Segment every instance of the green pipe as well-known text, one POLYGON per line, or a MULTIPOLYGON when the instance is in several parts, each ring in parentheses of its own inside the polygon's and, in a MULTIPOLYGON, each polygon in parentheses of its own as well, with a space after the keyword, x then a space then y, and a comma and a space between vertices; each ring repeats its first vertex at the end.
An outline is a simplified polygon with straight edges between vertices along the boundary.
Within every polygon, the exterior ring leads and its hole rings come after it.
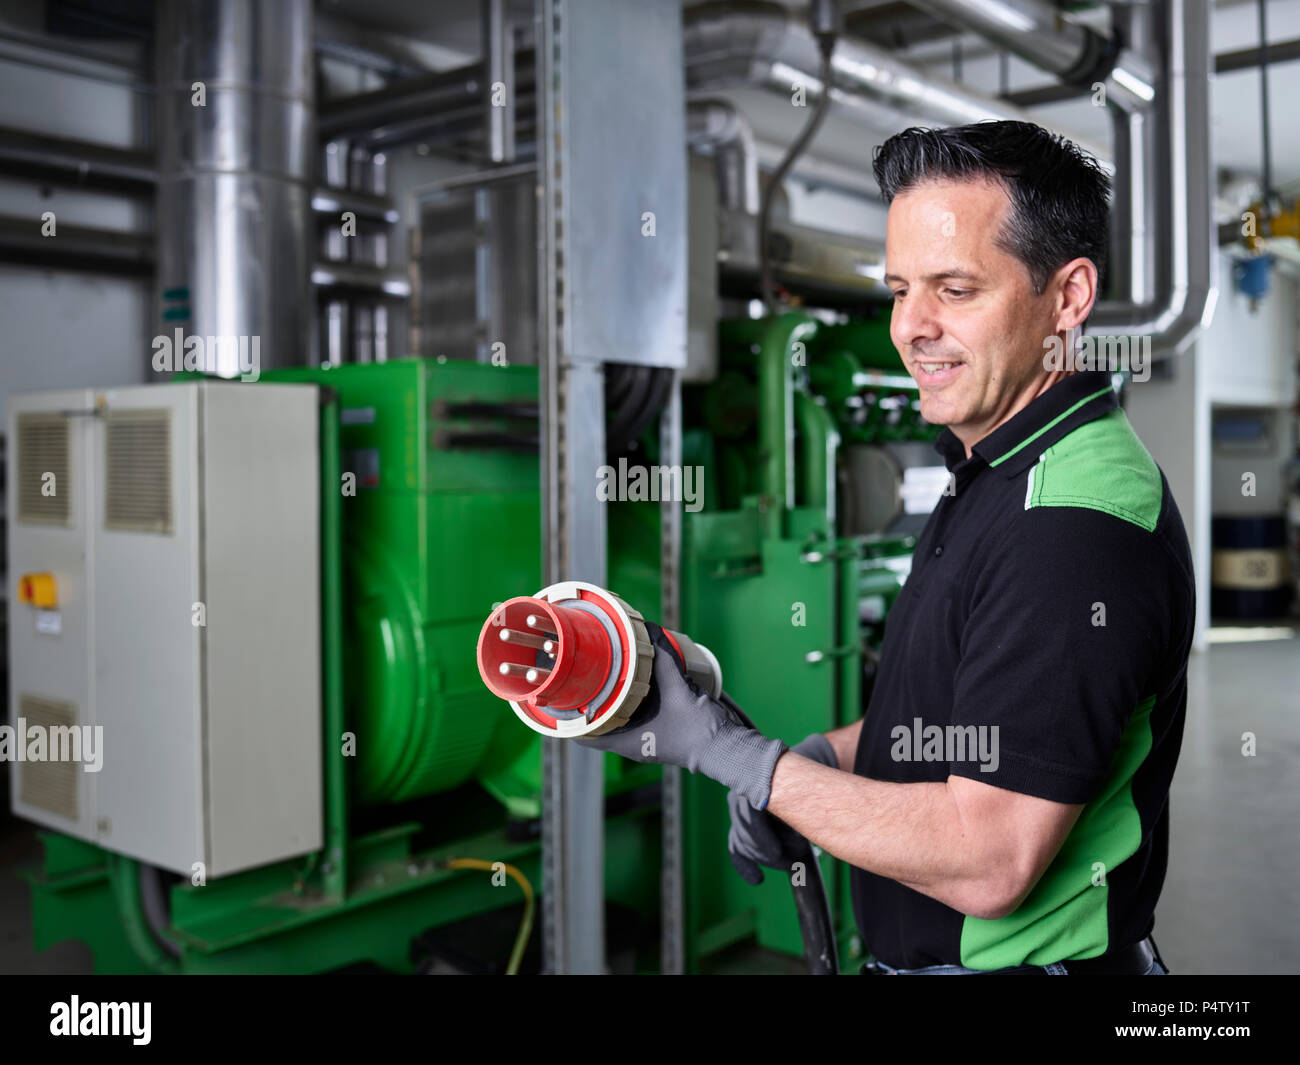
POLYGON ((320 432, 322 612, 322 641, 323 745, 325 780, 325 860, 323 867, 326 896, 342 901, 347 895, 347 768, 342 748, 344 727, 342 668, 342 608, 341 493, 339 435, 339 397, 336 389, 322 386, 320 432))
POLYGON ((810 379, 813 390, 833 404, 841 404, 857 394, 861 386, 859 382, 863 372, 860 364, 852 352, 842 349, 826 350, 820 335, 818 346, 822 349, 815 364, 810 367, 810 379))
POLYGON ((779 539, 785 536, 787 515, 795 506, 793 449, 794 431, 793 373, 797 342, 807 343, 816 332, 818 323, 807 314, 787 313, 771 319, 763 333, 759 353, 760 459, 762 463, 762 490, 767 507, 764 519, 764 530, 767 539, 779 539))
POLYGON ((830 413, 806 392, 798 391, 795 395, 795 411, 799 434, 802 441, 802 477, 806 494, 804 505, 825 510, 828 535, 835 536, 837 499, 836 488, 837 455, 840 442, 840 435, 830 413))
POLYGON ((819 335, 819 342, 825 341, 827 345, 853 352, 856 359, 863 368, 906 374, 905 365, 893 344, 890 334, 890 317, 883 316, 875 319, 858 319, 845 323, 825 327, 825 336, 819 335))
POLYGON ((109 852, 106 856, 112 893, 123 931, 132 950, 150 968, 159 973, 179 973, 181 969, 178 961, 167 953, 157 940, 149 926, 143 911, 140 889, 139 863, 135 860, 109 852))
POLYGON ((839 582, 838 594, 841 633, 837 642, 842 646, 852 646, 855 652, 840 657, 838 664, 840 674, 838 715, 837 724, 841 727, 862 719, 864 711, 861 701, 862 656, 861 652, 862 638, 859 607, 860 595, 858 584, 860 563, 858 551, 852 551, 837 559, 839 582))

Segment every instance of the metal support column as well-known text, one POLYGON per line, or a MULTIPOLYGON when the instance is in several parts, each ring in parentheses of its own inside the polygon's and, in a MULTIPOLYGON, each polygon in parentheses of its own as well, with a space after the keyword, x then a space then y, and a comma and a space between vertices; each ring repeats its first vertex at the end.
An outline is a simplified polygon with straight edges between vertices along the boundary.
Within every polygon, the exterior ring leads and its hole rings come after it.
MULTIPOLYGON (((683 805, 682 770, 665 766, 662 785, 661 957, 661 973, 682 974, 685 970, 683 863, 682 845, 683 805)), ((682 536, 682 500, 665 499, 661 503, 661 623, 666 627, 681 628, 680 567, 682 536)), ((674 370, 672 390, 660 421, 660 462, 676 468, 682 464, 681 391, 681 373, 674 370)))
MULTIPOLYGON (((679 369, 686 364, 686 136, 681 14, 679 0, 651 0, 614 4, 604 0, 537 0, 536 57, 539 223, 539 378, 541 391, 544 572, 547 583, 573 578, 603 585, 606 579, 606 515, 595 487, 605 456, 604 362, 616 361, 679 369)), ((604 917, 603 754, 565 741, 545 741, 543 755, 543 969, 557 973, 601 973, 605 966, 604 917)))
MULTIPOLYGON (((605 459, 603 369, 601 362, 576 361, 572 349, 572 299, 567 277, 569 171, 563 160, 567 131, 564 0, 540 0, 538 105, 540 210, 539 273, 540 352, 543 568, 545 584, 576 578, 603 586, 606 579, 606 521, 590 478, 605 459)), ((603 753, 566 741, 548 739, 543 742, 543 972, 599 974, 605 970, 604 904, 603 753)))

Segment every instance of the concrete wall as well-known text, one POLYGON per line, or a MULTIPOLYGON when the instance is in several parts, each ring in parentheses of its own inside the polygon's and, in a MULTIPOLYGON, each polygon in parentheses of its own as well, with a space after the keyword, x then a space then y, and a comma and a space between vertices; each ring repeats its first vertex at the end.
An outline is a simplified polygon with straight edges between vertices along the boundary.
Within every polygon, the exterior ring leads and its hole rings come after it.
POLYGON ((1133 427, 1164 472, 1187 529, 1196 578, 1197 604, 1195 650, 1208 648, 1210 549, 1210 406, 1202 383, 1205 359, 1199 343, 1174 362, 1172 379, 1153 378, 1130 386, 1126 410, 1133 427))
MULTIPOLYGON (((152 334, 152 288, 149 280, 0 265, 0 410, 10 393, 75 386, 117 386, 145 382, 152 334)), ((141 147, 147 134, 147 114, 141 92, 107 66, 98 72, 94 63, 79 64, 80 72, 56 71, 0 57, 0 126, 124 147, 141 147)), ((56 241, 58 223, 128 231, 145 228, 149 207, 126 199, 20 181, 0 180, 0 214, 29 220, 39 232, 43 212, 54 211, 56 232, 46 240, 56 241)))
POLYGON ((1281 513, 1282 464, 1294 452, 1295 416, 1290 410, 1296 394, 1297 282, 1291 277, 1276 271, 1270 292, 1253 312, 1247 299, 1232 290, 1230 257, 1220 256, 1220 294, 1211 323, 1188 353, 1174 360, 1172 380, 1153 379, 1132 385, 1127 409, 1132 424, 1166 474, 1188 530, 1197 576, 1198 615, 1197 647, 1208 645, 1211 518, 1216 514, 1281 513), (1244 409, 1263 412, 1273 430, 1266 452, 1249 453, 1212 445, 1212 428, 1214 412, 1244 409), (1241 496, 1241 471, 1257 473, 1257 496, 1241 496))

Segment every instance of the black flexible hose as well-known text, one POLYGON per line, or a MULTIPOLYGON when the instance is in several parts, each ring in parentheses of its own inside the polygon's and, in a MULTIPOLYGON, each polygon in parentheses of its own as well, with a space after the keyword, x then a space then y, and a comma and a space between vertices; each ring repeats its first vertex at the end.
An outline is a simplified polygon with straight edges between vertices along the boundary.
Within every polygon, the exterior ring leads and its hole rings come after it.
POLYGON ((673 381, 673 371, 668 368, 656 367, 651 369, 650 378, 645 403, 627 430, 628 445, 637 440, 645 431, 661 414, 669 398, 673 381))
POLYGON ((803 883, 792 887, 803 943, 805 960, 810 975, 838 975, 837 949, 830 909, 819 865, 811 844, 805 839, 794 853, 794 860, 803 863, 806 874, 803 883))
POLYGON ((140 861, 139 866, 139 882, 141 906, 148 927, 161 949, 172 958, 179 958, 181 954, 179 944, 166 933, 171 925, 171 918, 167 887, 163 882, 163 870, 140 861))
MULTIPOLYGON (((838 975, 838 955, 830 906, 813 845, 805 837, 773 815, 767 815, 773 817, 778 835, 782 842, 783 862, 788 859, 792 867, 801 862, 805 874, 800 884, 792 876, 792 887, 804 950, 805 961, 810 975, 838 975)), ((724 690, 718 699, 749 728, 755 727, 752 721, 724 690)), ((737 870, 748 883, 755 884, 759 880, 751 880, 738 865, 737 870)))
POLYGON ((617 402, 613 415, 607 420, 606 431, 607 454, 616 456, 623 453, 632 439, 631 432, 645 407, 649 396, 652 379, 652 367, 632 364, 614 364, 606 371, 606 407, 607 411, 617 402))
POLYGON ((605 380, 605 397, 607 410, 615 410, 621 407, 625 401, 631 386, 631 364, 611 363, 606 365, 605 380))
POLYGON ((669 368, 611 364, 606 373, 606 409, 614 411, 606 427, 607 456, 611 462, 629 451, 633 444, 659 415, 669 398, 673 381, 673 371, 669 368))

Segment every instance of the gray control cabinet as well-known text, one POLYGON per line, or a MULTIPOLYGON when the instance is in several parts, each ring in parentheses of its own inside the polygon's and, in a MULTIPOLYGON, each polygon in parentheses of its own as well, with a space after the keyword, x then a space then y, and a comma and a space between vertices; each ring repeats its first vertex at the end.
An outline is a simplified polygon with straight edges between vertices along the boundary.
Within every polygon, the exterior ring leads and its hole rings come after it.
POLYGON ((187 877, 215 877, 319 849, 322 843, 318 397, 313 385, 189 381, 118 389, 36 393, 11 397, 7 418, 12 461, 8 496, 11 693, 7 725, 14 726, 10 799, 16 815, 187 877), (26 757, 42 731, 50 742, 61 729, 64 745, 47 742, 44 760, 26 757), (70 729, 89 742, 78 752, 70 729))

